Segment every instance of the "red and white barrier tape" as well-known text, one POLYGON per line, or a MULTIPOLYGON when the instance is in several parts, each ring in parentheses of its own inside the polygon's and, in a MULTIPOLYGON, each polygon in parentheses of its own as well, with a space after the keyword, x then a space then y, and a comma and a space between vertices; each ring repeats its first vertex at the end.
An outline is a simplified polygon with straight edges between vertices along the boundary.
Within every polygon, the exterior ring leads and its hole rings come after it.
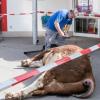
MULTIPOLYGON (((3 13, 5 14, 0 14, 1 17, 2 15, 2 17, 6 15, 6 16, 9 15, 13 16, 16 15, 27 15, 35 13, 36 12, 31 12, 29 13, 11 13, 7 14, 3 13)), ((49 12, 41 11, 37 11, 37 13, 41 13, 50 14, 53 12, 47 11, 49 12)))
POLYGON ((100 43, 98 44, 93 46, 89 48, 81 50, 80 52, 75 53, 72 55, 65 57, 54 62, 55 63, 48 64, 39 68, 33 70, 26 73, 13 78, 8 80, 1 83, 0 84, 0 90, 3 90, 9 87, 17 84, 32 77, 33 76, 37 75, 43 72, 51 69, 57 66, 70 61, 79 57, 83 55, 89 54, 90 53, 98 49, 100 49, 100 43))
MULTIPOLYGON (((9 14, 6 13, 0 14, 0 17, 6 16, 11 15, 9 16, 22 15, 29 15, 35 13, 35 11, 28 13, 7 13, 9 14)), ((42 13, 49 14, 54 13, 50 11, 46 12, 47 11, 36 11, 37 13, 41 13, 44 14, 42 13)), ((100 14, 95 14, 93 15, 92 16, 93 17, 100 17, 100 14)), ((83 16, 90 16, 92 15, 90 15, 86 13, 84 13, 83 16)))

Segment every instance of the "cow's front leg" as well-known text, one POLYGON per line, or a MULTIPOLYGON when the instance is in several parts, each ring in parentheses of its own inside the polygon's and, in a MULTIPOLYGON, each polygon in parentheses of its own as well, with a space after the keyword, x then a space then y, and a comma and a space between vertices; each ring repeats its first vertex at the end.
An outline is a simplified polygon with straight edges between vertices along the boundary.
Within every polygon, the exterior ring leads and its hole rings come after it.
POLYGON ((21 66, 24 67, 29 67, 31 65, 32 61, 31 59, 26 59, 21 61, 21 66))
POLYGON ((24 99, 23 96, 24 98, 23 94, 24 96, 23 92, 19 92, 21 93, 14 93, 16 94, 12 93, 14 94, 8 93, 6 94, 5 99, 6 100, 23 100, 24 99))
POLYGON ((43 66, 43 64, 41 60, 37 61, 33 61, 30 59, 25 59, 27 60, 22 60, 21 62, 21 66, 26 67, 34 67, 34 68, 43 66))
POLYGON ((24 60, 21 61, 21 66, 24 67, 29 67, 32 63, 33 62, 42 60, 45 54, 49 52, 53 52, 53 50, 46 50, 48 51, 44 51, 40 53, 39 54, 34 56, 31 58, 24 60))

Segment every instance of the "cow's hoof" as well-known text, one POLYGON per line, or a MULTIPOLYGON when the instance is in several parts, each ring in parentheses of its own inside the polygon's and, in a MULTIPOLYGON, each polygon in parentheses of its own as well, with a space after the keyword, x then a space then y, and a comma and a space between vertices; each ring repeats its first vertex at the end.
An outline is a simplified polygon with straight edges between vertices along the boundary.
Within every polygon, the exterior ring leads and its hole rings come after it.
POLYGON ((19 100, 19 97, 17 95, 16 97, 12 94, 8 93, 7 95, 6 93, 5 100, 19 100))
POLYGON ((18 93, 14 95, 15 94, 7 93, 5 97, 5 100, 23 100, 23 94, 21 92, 20 94, 18 93))
POLYGON ((31 60, 29 59, 25 59, 27 60, 22 60, 21 62, 21 66, 24 67, 29 67, 31 62, 31 60))

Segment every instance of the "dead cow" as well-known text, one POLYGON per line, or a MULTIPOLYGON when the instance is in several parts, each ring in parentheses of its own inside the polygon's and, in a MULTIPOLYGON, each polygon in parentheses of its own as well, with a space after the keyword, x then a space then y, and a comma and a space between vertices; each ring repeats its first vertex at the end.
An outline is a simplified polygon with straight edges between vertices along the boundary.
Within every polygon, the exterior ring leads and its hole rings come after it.
MULTIPOLYGON (((70 95, 81 98, 86 98, 90 96, 93 92, 95 88, 95 82, 94 77, 92 71, 91 65, 89 59, 87 55, 83 55, 85 56, 81 56, 81 57, 69 62, 63 64, 51 69, 52 70, 47 71, 43 73, 29 86, 22 90, 17 93, 13 93, 13 94, 10 93, 5 96, 6 100, 22 100, 22 98, 24 98, 28 96, 37 95, 55 94, 70 95)), ((35 56, 30 59, 23 60, 22 62, 22 66, 27 67, 28 67, 34 62, 38 61, 42 61, 42 64, 45 65, 49 63, 52 63, 61 58, 65 56, 69 56, 69 55, 73 54, 82 50, 83 49, 79 47, 74 45, 63 45, 65 46, 55 47, 57 48, 52 48, 46 51, 44 51, 39 54, 35 56)), ((40 66, 42 66, 41 64, 40 66)))

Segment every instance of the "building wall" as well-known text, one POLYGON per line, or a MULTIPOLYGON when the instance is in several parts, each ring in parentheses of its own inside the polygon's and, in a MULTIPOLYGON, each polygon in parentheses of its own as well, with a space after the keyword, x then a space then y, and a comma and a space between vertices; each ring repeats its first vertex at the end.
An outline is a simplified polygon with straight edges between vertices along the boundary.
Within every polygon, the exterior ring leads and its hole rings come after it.
MULTIPOLYGON (((18 32, 23 33, 24 33, 24 34, 23 35, 31 35, 32 27, 32 15, 30 14, 28 15, 8 15, 7 19, 7 21, 8 25, 7 23, 8 33, 6 34, 10 33, 9 36, 11 33, 12 32, 16 32, 15 35, 15 37, 18 32), (27 34, 27 33, 28 32, 30 33, 27 34), (25 31, 26 33, 26 34, 25 34, 25 31)), ((58 0, 38 0, 38 10, 48 11, 52 11, 53 12, 59 9, 64 9, 62 8, 67 9, 65 8, 70 9, 72 8, 72 0, 61 0, 61 2, 58 0)), ((8 14, 11 13, 19 14, 20 13, 28 13, 32 12, 32 0, 7 0, 7 12, 8 14)), ((45 15, 43 14, 38 13, 38 31, 41 32, 39 31, 44 31, 44 27, 43 29, 41 21, 41 16, 45 15)), ((14 35, 14 33, 11 34, 14 35)), ((19 35, 21 35, 20 33, 19 35)))
MULTIPOLYGON (((30 15, 8 15, 8 19, 7 18, 8 24, 8 31, 31 31, 32 25, 32 16, 30 15)), ((8 14, 11 13, 20 14, 18 13, 23 13, 26 12, 24 13, 32 12, 32 0, 7 0, 7 12, 8 14)))
MULTIPOLYGON (((15 15, 13 16, 9 15, 7 16, 7 28, 6 27, 5 29, 6 25, 3 24, 4 26, 4 29, 2 30, 6 31, 6 29, 7 29, 7 33, 3 34, 9 36, 18 36, 16 35, 22 36, 20 35, 25 36, 33 35, 32 34, 32 15, 31 14, 27 15, 15 15)), ((74 0, 60 0, 62 1, 56 0, 38 0, 38 10, 48 11, 52 11, 53 12, 59 9, 65 8, 70 9, 72 8, 72 1, 74 0)), ((19 14, 20 13, 28 13, 32 12, 32 0, 5 0, 7 2, 7 12, 8 14, 11 13, 19 14)), ((100 13, 99 4, 100 6, 100 0, 93 0, 93 11, 99 13, 100 13)), ((43 16, 43 14, 38 13, 38 29, 39 33, 45 30, 42 26, 41 20, 41 16, 43 16)), ((1 0, 3 1, 5 1, 3 0, 1 0)), ((72 28, 71 29, 72 31, 72 28)))

